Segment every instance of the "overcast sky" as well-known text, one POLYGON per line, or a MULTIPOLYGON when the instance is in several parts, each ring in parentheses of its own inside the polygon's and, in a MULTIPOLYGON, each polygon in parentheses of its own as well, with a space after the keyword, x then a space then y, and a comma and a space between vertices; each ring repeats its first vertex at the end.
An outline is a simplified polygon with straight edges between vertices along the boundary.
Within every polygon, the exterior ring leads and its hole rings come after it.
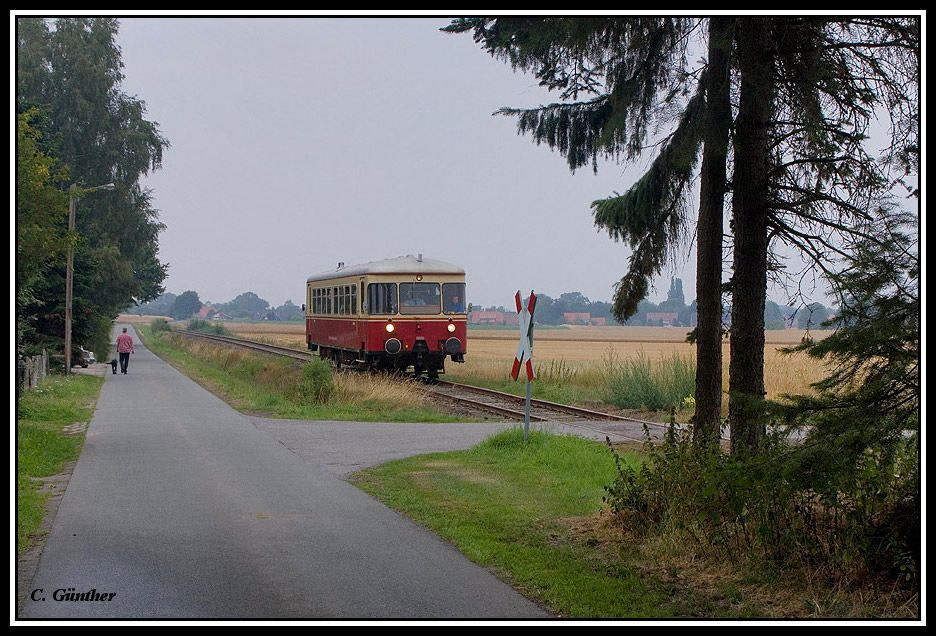
MULTIPOLYGON (((556 100, 530 77, 483 52, 470 36, 440 33, 450 17, 318 17, 121 17, 118 41, 125 67, 122 91, 146 102, 148 117, 171 143, 161 169, 145 180, 166 229, 160 238, 160 259, 170 264, 165 290, 176 294, 195 289, 203 301, 225 302, 249 290, 275 305, 303 302, 305 278, 343 262, 350 264, 417 253, 458 264, 467 271, 469 302, 509 307, 517 290, 551 295, 578 290, 593 300, 611 300, 614 284, 625 271, 630 250, 593 226, 590 202, 627 189, 640 169, 608 164, 571 173, 561 155, 516 134, 516 119, 491 114, 501 106, 531 107, 556 100)), ((686 255, 660 278, 650 299, 665 299, 670 275, 682 276, 687 303, 694 297, 694 255, 686 255)))

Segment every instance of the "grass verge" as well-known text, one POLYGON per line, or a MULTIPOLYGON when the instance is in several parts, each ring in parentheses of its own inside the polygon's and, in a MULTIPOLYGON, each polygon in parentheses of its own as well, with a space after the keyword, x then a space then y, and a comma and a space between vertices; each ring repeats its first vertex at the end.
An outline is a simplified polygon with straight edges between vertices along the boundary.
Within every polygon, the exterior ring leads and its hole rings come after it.
POLYGON ((144 338, 148 349, 219 396, 239 410, 271 417, 320 420, 402 422, 451 422, 464 420, 439 409, 415 383, 379 374, 348 373, 327 373, 328 378, 318 377, 316 362, 305 365, 294 361, 255 354, 242 350, 188 339, 165 331, 154 334, 149 326, 137 325, 136 329, 144 338))
POLYGON ((93 404, 100 392, 104 380, 96 376, 83 375, 49 377, 38 386, 21 395, 17 407, 17 551, 21 555, 33 545, 45 513, 45 504, 49 494, 42 492, 42 479, 61 473, 69 462, 77 460, 84 441, 84 433, 65 435, 62 429, 75 423, 87 425, 93 414, 93 404))
MULTIPOLYGON (((681 588, 669 577, 653 573, 642 560, 637 549, 621 537, 609 514, 601 514, 604 489, 616 473, 613 457, 606 446, 574 436, 561 436, 533 431, 525 444, 521 428, 501 432, 468 451, 424 455, 391 462, 355 474, 353 484, 430 528, 458 547, 468 558, 489 569, 528 596, 563 617, 594 618, 662 619, 691 616, 730 617, 749 616, 754 612, 745 604, 711 598, 688 587, 681 588)), ((636 452, 625 454, 625 461, 640 462, 636 452)))

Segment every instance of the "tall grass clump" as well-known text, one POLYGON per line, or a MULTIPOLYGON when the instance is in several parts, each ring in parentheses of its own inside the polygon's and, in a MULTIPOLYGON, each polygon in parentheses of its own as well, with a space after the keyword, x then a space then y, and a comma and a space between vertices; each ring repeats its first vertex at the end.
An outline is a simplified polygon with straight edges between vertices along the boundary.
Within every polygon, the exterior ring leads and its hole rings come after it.
POLYGON ((668 358, 661 358, 655 365, 641 349, 636 357, 621 361, 611 352, 606 356, 604 379, 604 402, 622 408, 658 411, 684 408, 687 404, 685 399, 695 393, 695 361, 675 353, 668 358))
POLYGON ((299 383, 299 393, 303 400, 324 404, 329 401, 336 389, 333 369, 330 363, 321 359, 313 359, 312 361, 303 365, 301 379, 299 383))
POLYGON ((214 335, 220 335, 229 336, 233 335, 223 324, 198 318, 193 318, 188 321, 187 330, 191 332, 196 332, 214 335))

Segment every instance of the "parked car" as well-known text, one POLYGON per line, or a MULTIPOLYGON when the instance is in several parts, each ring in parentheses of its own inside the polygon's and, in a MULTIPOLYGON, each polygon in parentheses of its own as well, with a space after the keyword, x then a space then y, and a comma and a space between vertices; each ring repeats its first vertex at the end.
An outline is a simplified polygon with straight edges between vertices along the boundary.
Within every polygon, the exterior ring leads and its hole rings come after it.
POLYGON ((80 366, 83 368, 87 368, 89 364, 93 364, 96 360, 93 352, 87 350, 83 347, 79 347, 79 354, 73 364, 73 366, 76 365, 80 366))

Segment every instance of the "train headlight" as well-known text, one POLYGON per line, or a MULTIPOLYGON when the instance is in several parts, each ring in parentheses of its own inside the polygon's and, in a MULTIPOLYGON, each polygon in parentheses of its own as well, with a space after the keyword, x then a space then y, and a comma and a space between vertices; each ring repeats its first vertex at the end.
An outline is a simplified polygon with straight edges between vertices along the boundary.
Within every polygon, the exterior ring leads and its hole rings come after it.
POLYGON ((447 326, 447 330, 451 333, 453 333, 455 331, 456 327, 454 324, 455 323, 449 323, 447 326))
POLYGON ((393 324, 388 322, 388 324, 386 326, 386 331, 389 333, 393 333, 395 328, 393 324))

